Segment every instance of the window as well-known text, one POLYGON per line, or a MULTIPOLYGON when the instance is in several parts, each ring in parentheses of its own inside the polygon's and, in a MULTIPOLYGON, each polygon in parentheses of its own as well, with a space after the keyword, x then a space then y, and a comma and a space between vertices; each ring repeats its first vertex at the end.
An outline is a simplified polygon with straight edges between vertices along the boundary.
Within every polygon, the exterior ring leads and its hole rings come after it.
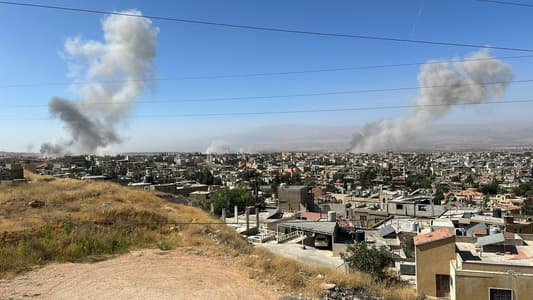
POLYGON ((396 210, 403 210, 403 204, 396 204, 396 210))
POLYGON ((360 221, 367 221, 367 216, 365 215, 361 215, 360 217, 360 221))
POLYGON ((512 300, 512 290, 508 289, 502 289, 490 288, 489 291, 489 300, 512 300))
POLYGON ((426 206, 424 205, 419 205, 418 207, 418 211, 426 211, 426 206))

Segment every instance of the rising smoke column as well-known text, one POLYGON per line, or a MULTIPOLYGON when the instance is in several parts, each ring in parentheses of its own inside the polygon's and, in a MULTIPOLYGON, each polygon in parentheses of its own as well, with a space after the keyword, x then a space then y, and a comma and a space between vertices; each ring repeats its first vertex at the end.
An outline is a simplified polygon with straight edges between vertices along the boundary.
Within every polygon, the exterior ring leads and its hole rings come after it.
MULTIPOLYGON (((68 61, 70 70, 69 76, 76 80, 85 83, 73 87, 79 97, 76 101, 72 101, 57 97, 52 98, 49 103, 49 110, 52 117, 60 119, 63 123, 67 136, 61 142, 53 143, 44 143, 41 147, 41 153, 48 155, 56 155, 68 153, 74 151, 86 153, 94 153, 99 149, 121 142, 121 138, 117 131, 117 127, 127 122, 133 104, 140 94, 151 85, 149 79, 153 77, 153 59, 156 53, 156 41, 158 33, 158 28, 154 27, 149 19, 144 18, 113 15, 109 15, 102 19, 103 42, 91 40, 85 41, 78 37, 74 38, 68 38, 65 43, 65 55, 68 61)), ((120 12, 141 16, 141 12, 134 9, 120 12)))
POLYGON ((361 153, 400 150, 413 143, 416 136, 423 131, 436 120, 447 115, 454 106, 462 104, 474 104, 489 101, 502 95, 509 82, 513 77, 511 67, 501 61, 490 56, 486 51, 482 50, 466 57, 467 61, 457 61, 452 63, 443 61, 430 61, 422 66, 418 78, 419 83, 421 87, 436 87, 434 88, 420 88, 419 93, 414 102, 409 115, 403 118, 392 120, 387 119, 365 125, 362 130, 354 135, 350 144, 350 152, 361 153), (416 105, 440 105, 431 107, 416 107, 416 105))

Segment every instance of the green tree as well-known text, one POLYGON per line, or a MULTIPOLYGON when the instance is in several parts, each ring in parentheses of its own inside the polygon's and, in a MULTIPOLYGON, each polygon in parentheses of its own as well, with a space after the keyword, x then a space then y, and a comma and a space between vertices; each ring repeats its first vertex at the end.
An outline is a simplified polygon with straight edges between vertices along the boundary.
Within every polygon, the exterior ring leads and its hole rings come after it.
POLYGON ((405 254, 408 258, 414 258, 415 253, 415 249, 413 237, 408 235, 404 236, 403 236, 400 238, 401 246, 405 254))
POLYGON ((359 175, 359 180, 362 187, 364 188, 368 188, 372 186, 372 180, 376 178, 377 177, 377 173, 372 169, 368 169, 364 171, 359 175))
POLYGON ((513 189, 513 193, 514 193, 518 196, 523 196, 532 197, 533 195, 533 182, 528 182, 526 183, 522 183, 517 187, 513 189))
POLYGON ((213 185, 215 180, 215 179, 210 170, 206 168, 204 168, 202 169, 197 171, 192 175, 192 179, 202 184, 211 185, 213 185))
POLYGON ((499 182, 496 180, 495 180, 489 184, 481 186, 480 187, 478 190, 482 193, 488 195, 495 195, 499 193, 499 182))
POLYGON ((431 187, 431 180, 429 176, 419 175, 420 174, 416 174, 414 175, 409 175, 406 179, 406 186, 411 189, 415 190, 419 188, 427 188, 431 187))
POLYGON ((380 281, 387 278, 385 268, 391 265, 393 261, 391 254, 385 248, 368 247, 366 243, 358 243, 360 244, 350 245, 347 250, 347 253, 341 253, 341 257, 348 265, 352 269, 364 272, 369 274, 376 280, 380 281))
POLYGON ((221 215, 222 208, 225 208, 229 216, 233 212, 233 208, 236 204, 240 211, 244 210, 246 206, 254 205, 254 200, 250 192, 240 189, 235 189, 223 188, 218 190, 212 194, 210 200, 213 205, 215 214, 221 215))
POLYGON ((447 186, 443 185, 439 185, 436 190, 436 192, 434 198, 434 202, 436 205, 440 205, 444 199, 444 193, 445 193, 449 192, 449 188, 447 186))

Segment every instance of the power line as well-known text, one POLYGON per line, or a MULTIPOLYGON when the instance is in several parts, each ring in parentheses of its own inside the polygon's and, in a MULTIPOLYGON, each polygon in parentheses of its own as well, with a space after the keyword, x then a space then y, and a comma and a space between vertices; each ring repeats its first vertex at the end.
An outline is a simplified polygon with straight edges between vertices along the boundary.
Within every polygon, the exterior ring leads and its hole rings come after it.
POLYGON ((14 84, 0 85, 0 88, 36 87, 51 86, 59 86, 70 85, 75 86, 93 84, 118 84, 128 82, 146 82, 169 81, 192 80, 226 79, 235 78, 263 77, 317 73, 363 70, 412 66, 427 65, 454 62, 460 62, 483 61, 498 59, 500 60, 511 59, 532 58, 533 55, 522 55, 518 56, 509 56, 485 58, 465 59, 459 59, 443 60, 423 62, 403 63, 359 66, 332 68, 291 71, 256 73, 232 74, 193 76, 171 77, 154 78, 119 80, 95 80, 71 82, 54 82, 18 83, 14 84))
MULTIPOLYGON (((423 109, 429 109, 437 107, 452 106, 490 105, 497 104, 510 104, 533 103, 533 99, 527 99, 523 100, 506 100, 477 103, 461 103, 452 105, 440 104, 399 105, 389 106, 354 107, 330 109, 319 109, 297 110, 275 111, 245 112, 212 113, 177 114, 161 115, 136 115, 130 117, 132 118, 178 118, 201 117, 235 116, 271 115, 284 114, 316 113, 331 112, 365 111, 378 110, 401 109, 410 109, 414 108, 423 109)), ((50 120, 49 118, 0 118, 0 121, 43 121, 50 120)))
POLYGON ((533 52, 533 49, 497 46, 493 46, 465 43, 409 39, 370 35, 333 33, 327 32, 310 31, 271 27, 266 27, 246 25, 217 22, 171 17, 167 17, 151 15, 137 15, 129 13, 107 11, 73 7, 57 6, 18 2, 4 1, 0 1, 0 4, 15 6, 28 7, 88 13, 115 15, 121 16, 142 18, 166 21, 222 27, 229 28, 251 30, 268 32, 285 33, 326 37, 348 38, 359 39, 409 43, 433 45, 472 48, 483 48, 501 50, 528 52, 533 52))
MULTIPOLYGON (((138 103, 145 104, 179 103, 212 102, 238 101, 247 100, 265 100, 269 99, 273 100, 285 98, 293 98, 319 96, 323 96, 344 95, 365 93, 386 92, 411 90, 426 89, 441 88, 465 86, 488 85, 518 83, 526 83, 533 82, 533 79, 525 79, 523 80, 499 81, 480 83, 457 84, 443 85, 427 86, 405 87, 370 89, 353 90, 343 91, 334 91, 314 93, 303 93, 285 94, 271 95, 253 96, 231 97, 202 98, 158 100, 143 100, 132 102, 128 102, 124 101, 120 102, 103 101, 95 102, 91 102, 86 104, 80 103, 81 106, 100 105, 114 105, 138 103)), ((37 107, 47 107, 47 104, 20 104, 22 105, 0 106, 2 108, 14 108, 37 107)))
POLYGON ((493 3, 497 4, 513 6, 528 7, 533 7, 533 4, 522 3, 518 2, 506 1, 488 0, 476 0, 479 2, 493 3))

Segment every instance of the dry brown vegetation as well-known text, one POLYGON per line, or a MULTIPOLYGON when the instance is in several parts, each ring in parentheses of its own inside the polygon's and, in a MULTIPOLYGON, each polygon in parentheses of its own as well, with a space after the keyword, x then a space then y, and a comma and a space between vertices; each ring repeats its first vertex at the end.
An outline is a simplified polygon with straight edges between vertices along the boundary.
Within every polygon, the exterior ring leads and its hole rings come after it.
POLYGON ((359 273, 346 274, 325 268, 310 267, 289 259, 275 255, 265 250, 252 247, 229 227, 216 224, 174 225, 170 223, 193 222, 217 222, 212 216, 197 208, 165 202, 151 192, 128 188, 106 182, 90 182, 29 175, 30 183, 16 185, 6 184, 0 186, 0 277, 4 277, 50 261, 77 261, 89 258, 98 259, 114 253, 122 253, 134 248, 155 247, 166 250, 178 247, 201 255, 214 256, 230 259, 241 267, 252 278, 291 294, 301 294, 308 297, 315 297, 320 294, 320 284, 324 282, 363 288, 376 295, 383 296, 387 299, 414 299, 414 290, 410 287, 396 284, 388 285, 374 282, 369 276, 359 273), (31 208, 26 204, 33 200, 42 200, 46 205, 41 208, 31 208))

